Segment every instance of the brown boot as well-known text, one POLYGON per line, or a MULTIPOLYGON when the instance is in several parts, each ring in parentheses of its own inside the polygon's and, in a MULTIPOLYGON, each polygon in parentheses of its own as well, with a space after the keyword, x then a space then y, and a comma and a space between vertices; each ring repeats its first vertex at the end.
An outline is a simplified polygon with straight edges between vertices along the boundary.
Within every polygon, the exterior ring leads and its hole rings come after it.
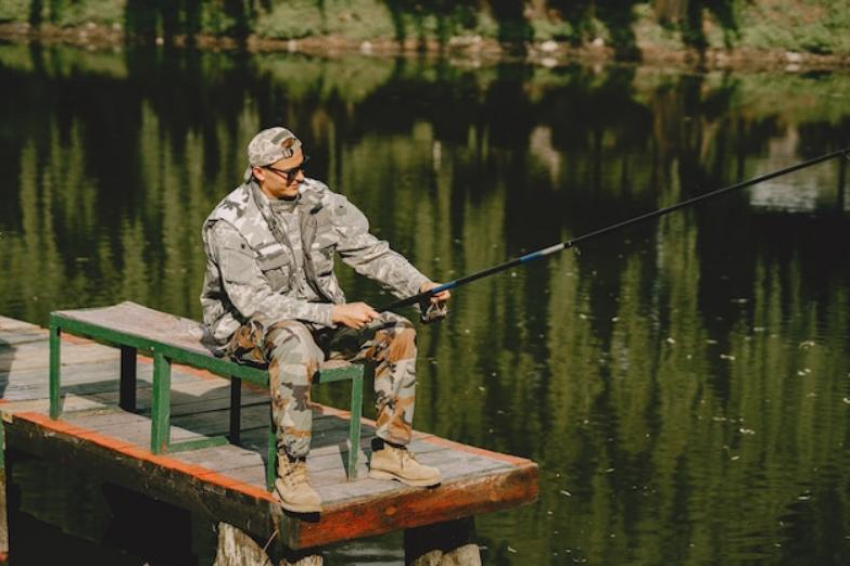
POLYGON ((435 467, 423 465, 417 462, 413 454, 402 446, 395 446, 384 442, 384 448, 373 452, 370 462, 369 476, 374 479, 397 480, 407 485, 419 487, 431 487, 441 483, 441 475, 439 470, 435 467))
POLYGON ((321 499, 317 492, 311 487, 305 459, 297 459, 291 462, 287 455, 281 455, 278 459, 278 477, 275 483, 275 496, 285 510, 296 513, 317 513, 321 511, 321 499))

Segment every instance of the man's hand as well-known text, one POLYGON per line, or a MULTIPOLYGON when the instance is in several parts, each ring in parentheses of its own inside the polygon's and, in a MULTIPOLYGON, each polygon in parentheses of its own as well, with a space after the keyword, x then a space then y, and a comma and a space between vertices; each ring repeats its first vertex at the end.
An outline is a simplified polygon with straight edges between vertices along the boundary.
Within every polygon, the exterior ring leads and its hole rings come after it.
MULTIPOLYGON (((444 290, 429 297, 432 305, 439 306, 449 300, 452 294, 447 290, 444 290)), ((424 293, 441 285, 440 283, 426 282, 421 285, 419 292, 424 293)))
POLYGON ((370 322, 378 318, 380 314, 366 303, 360 302, 355 303, 335 304, 332 310, 332 321, 336 324, 341 324, 350 328, 358 329, 362 328, 370 322))
MULTIPOLYGON (((447 316, 448 312, 446 304, 451 295, 447 289, 433 295, 429 298, 430 302, 423 301, 420 305, 420 320, 427 324, 441 320, 447 316)), ((426 282, 421 285, 420 290, 421 294, 441 285, 433 282, 426 282)))

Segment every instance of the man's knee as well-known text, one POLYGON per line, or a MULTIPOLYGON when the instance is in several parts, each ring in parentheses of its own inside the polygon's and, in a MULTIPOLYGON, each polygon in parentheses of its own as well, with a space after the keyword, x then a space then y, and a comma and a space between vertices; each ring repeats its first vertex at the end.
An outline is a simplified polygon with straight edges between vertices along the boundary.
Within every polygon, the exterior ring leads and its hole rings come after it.
POLYGON ((280 348, 296 348, 299 346, 308 345, 313 342, 312 336, 307 328, 303 323, 293 320, 284 320, 272 324, 266 333, 265 338, 265 345, 267 349, 280 348))
POLYGON ((265 346, 271 357, 285 363, 298 363, 312 365, 317 365, 321 360, 321 352, 315 342, 308 328, 301 322, 292 320, 278 321, 271 325, 265 336, 265 346))

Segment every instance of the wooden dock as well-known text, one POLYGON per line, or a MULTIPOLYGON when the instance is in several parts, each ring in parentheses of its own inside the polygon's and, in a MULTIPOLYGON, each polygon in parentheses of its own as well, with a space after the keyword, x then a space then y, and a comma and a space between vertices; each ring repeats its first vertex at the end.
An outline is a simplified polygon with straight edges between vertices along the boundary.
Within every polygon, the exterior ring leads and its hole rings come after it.
MULTIPOLYGON (((316 549, 337 542, 455 521, 529 502, 537 497, 537 465, 528 460, 479 449, 416 431, 411 448, 422 463, 439 466, 444 478, 440 486, 432 489, 412 488, 393 482, 368 479, 367 464, 374 423, 364 419, 358 479, 347 481, 346 466, 349 413, 324 406, 315 406, 313 447, 307 462, 312 481, 324 502, 322 514, 313 517, 284 514, 265 487, 265 458, 269 413, 268 392, 244 385, 242 397, 242 434, 240 443, 171 454, 153 454, 150 450, 150 409, 152 362, 141 357, 138 365, 137 412, 128 412, 118 408, 120 351, 72 336, 63 336, 62 357, 64 412, 59 420, 49 418, 48 368, 49 364, 48 330, 30 324, 0 316, 0 399, 5 447, 51 461, 61 461, 119 485, 173 505, 209 516, 214 521, 231 525, 258 541, 273 541, 289 549, 316 549)), ((229 424, 230 382, 203 371, 175 366, 172 376, 171 437, 177 441, 227 434, 229 424)))

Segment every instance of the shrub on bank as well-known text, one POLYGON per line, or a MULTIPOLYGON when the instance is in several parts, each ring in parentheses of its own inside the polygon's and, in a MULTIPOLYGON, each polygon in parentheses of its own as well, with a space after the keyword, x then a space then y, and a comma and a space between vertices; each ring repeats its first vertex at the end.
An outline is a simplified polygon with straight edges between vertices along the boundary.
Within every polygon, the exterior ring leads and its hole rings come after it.
POLYGON ((605 45, 627 59, 647 47, 657 50, 746 48, 824 53, 850 53, 850 0, 623 0, 619 2, 592 0, 305 0, 69 0, 0 0, 0 22, 28 23, 32 26, 78 27, 93 24, 112 26, 121 25, 130 36, 145 38, 205 35, 218 37, 288 39, 328 36, 346 41, 389 40, 457 46, 476 43, 469 38, 481 38, 507 43, 541 42, 551 40, 573 45, 605 45))

